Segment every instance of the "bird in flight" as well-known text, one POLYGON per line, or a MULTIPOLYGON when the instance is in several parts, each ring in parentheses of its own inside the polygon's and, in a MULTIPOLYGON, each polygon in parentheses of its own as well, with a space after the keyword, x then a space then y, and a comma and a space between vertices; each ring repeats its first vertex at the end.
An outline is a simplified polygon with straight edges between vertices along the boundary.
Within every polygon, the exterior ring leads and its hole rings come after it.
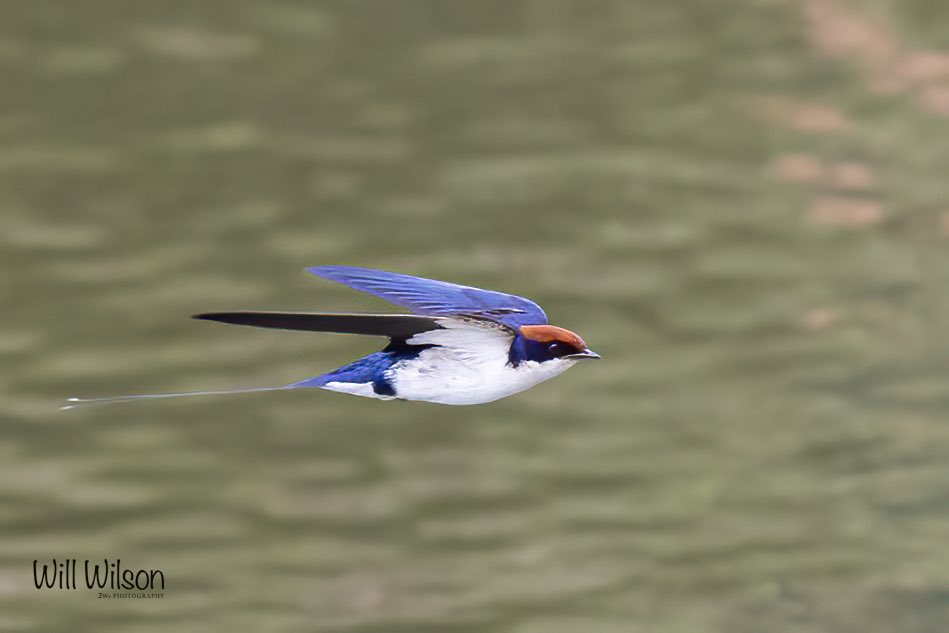
POLYGON ((124 396, 93 399, 70 398, 64 409, 79 405, 144 399, 293 389, 314 387, 384 400, 399 399, 458 405, 487 403, 518 393, 560 374, 581 360, 601 358, 576 333, 547 323, 545 312, 535 303, 523 297, 403 274, 350 266, 319 266, 306 269, 311 273, 383 299, 410 310, 411 314, 351 314, 246 311, 202 313, 193 318, 230 324, 279 329, 385 336, 390 340, 384 348, 325 374, 283 386, 231 390, 124 396))

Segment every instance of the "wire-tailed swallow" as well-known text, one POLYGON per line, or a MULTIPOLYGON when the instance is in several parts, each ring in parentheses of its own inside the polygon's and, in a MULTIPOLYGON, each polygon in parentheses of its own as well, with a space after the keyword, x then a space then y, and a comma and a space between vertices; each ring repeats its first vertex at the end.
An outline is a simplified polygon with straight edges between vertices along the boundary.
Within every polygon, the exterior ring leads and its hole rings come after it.
POLYGON ((349 266, 319 266, 306 269, 312 273, 409 309, 412 314, 350 314, 267 312, 245 311, 196 314, 193 318, 256 327, 383 336, 390 338, 385 348, 324 374, 284 386, 219 391, 127 396, 85 400, 70 397, 67 408, 85 403, 100 403, 139 399, 278 390, 314 387, 384 400, 397 399, 463 405, 491 402, 525 390, 566 371, 579 360, 600 358, 578 335, 566 329, 548 324, 544 311, 533 301, 513 295, 391 272, 349 266))

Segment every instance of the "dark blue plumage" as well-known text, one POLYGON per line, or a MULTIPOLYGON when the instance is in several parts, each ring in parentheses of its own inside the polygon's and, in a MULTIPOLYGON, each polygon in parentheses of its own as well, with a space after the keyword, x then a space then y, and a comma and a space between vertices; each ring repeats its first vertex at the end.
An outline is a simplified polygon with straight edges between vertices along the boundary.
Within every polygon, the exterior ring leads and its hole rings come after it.
POLYGON ((311 387, 323 387, 329 382, 376 383, 385 381, 384 374, 397 360, 396 355, 390 352, 381 351, 372 353, 349 364, 340 367, 324 374, 289 385, 290 388, 311 387))
POLYGON ((561 341, 539 341, 527 338, 519 334, 513 339, 508 356, 509 363, 515 368, 525 361, 543 362, 578 352, 578 349, 561 341))
POLYGON ((374 392, 379 395, 386 396, 395 396, 395 390, 385 372, 398 362, 417 358, 420 352, 433 346, 430 345, 408 345, 401 341, 394 341, 381 351, 370 354, 353 362, 321 375, 288 385, 287 388, 322 387, 331 382, 356 383, 371 383, 374 392))
POLYGON ((357 267, 341 266, 318 266, 307 268, 309 272, 376 296, 406 308, 419 315, 444 316, 471 315, 495 321, 516 330, 521 325, 538 325, 548 323, 544 311, 535 303, 525 298, 498 292, 402 274, 357 267))

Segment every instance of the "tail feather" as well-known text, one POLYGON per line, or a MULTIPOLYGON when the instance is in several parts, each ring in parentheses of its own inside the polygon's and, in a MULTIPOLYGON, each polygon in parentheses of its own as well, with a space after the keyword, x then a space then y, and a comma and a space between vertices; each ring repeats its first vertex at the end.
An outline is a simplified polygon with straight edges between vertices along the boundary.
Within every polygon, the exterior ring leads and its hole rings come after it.
POLYGON ((61 407, 60 410, 68 410, 82 406, 101 405, 140 400, 184 397, 210 395, 225 395, 271 391, 284 390, 295 388, 292 384, 283 386, 263 387, 228 390, 202 391, 171 393, 115 396, 116 397, 94 398, 86 399, 74 397, 66 399, 67 404, 61 407))
POLYGON ((420 333, 432 330, 442 329, 442 318, 404 314, 355 314, 240 311, 196 314, 192 318, 231 324, 268 328, 322 332, 385 336, 396 339, 406 339, 420 333))

